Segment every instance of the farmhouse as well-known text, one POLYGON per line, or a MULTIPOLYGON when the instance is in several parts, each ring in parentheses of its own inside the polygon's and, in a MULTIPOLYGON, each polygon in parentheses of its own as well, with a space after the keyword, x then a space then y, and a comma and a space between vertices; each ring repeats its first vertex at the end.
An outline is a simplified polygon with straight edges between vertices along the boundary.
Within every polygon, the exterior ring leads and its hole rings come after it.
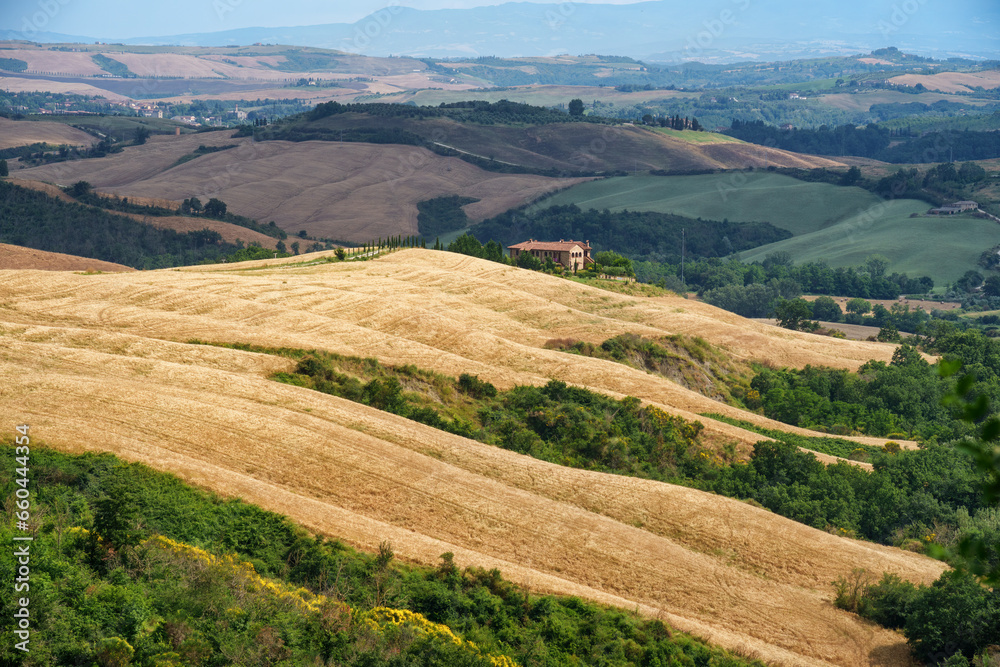
POLYGON ((938 208, 934 208, 929 211, 930 214, 943 215, 950 215, 960 213, 966 211, 978 209, 978 204, 973 201, 958 201, 938 208))
POLYGON ((521 252, 527 252, 542 261, 549 258, 555 263, 574 271, 594 262, 590 255, 592 249, 588 241, 582 242, 570 240, 566 241, 562 239, 558 242, 546 242, 529 239, 528 241, 508 246, 511 258, 516 261, 521 252))

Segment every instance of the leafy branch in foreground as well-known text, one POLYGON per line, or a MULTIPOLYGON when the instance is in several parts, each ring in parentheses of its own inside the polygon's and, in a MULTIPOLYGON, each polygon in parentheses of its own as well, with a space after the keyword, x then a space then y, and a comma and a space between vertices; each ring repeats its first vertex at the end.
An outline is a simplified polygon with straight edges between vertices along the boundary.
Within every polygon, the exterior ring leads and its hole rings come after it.
MULTIPOLYGON (((917 586, 886 572, 877 584, 865 570, 855 570, 850 578, 842 578, 835 582, 837 606, 859 614, 886 627, 902 630, 915 657, 927 663, 955 667, 994 665, 995 646, 1000 642, 1000 479, 1000 418, 991 413, 991 403, 986 395, 977 391, 975 374, 969 373, 958 379, 954 389, 944 396, 942 403, 960 414, 961 419, 978 426, 978 436, 955 443, 954 450, 969 454, 980 474, 979 483, 986 507, 976 515, 976 529, 965 531, 952 549, 930 542, 926 550, 930 555, 949 562, 955 569, 944 572, 931 586, 917 586)), ((961 361, 944 359, 940 362, 939 373, 944 379, 956 375, 962 367, 961 361)))
MULTIPOLYGON (((972 390, 977 379, 971 374, 967 374, 959 379, 954 390, 943 398, 943 403, 947 406, 960 409, 963 420, 979 424, 979 437, 975 439, 964 439, 956 444, 956 448, 972 457, 978 467, 987 477, 982 486, 987 505, 1000 505, 1000 416, 992 412, 989 397, 980 393, 970 400, 966 398, 972 390)), ((942 549, 933 555, 957 560, 958 566, 980 577, 988 586, 1000 587, 1000 542, 992 543, 976 535, 970 535, 962 539, 958 546, 957 558, 942 549)), ((938 369, 943 378, 957 374, 963 364, 957 360, 943 360, 938 369)))

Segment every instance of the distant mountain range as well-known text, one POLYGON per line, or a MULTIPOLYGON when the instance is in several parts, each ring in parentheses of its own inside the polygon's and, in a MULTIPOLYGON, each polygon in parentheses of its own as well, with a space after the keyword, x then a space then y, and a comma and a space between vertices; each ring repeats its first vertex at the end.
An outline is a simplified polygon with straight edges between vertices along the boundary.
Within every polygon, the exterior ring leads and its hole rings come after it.
MULTIPOLYGON (((908 3, 883 0, 842 0, 836 3, 804 3, 799 0, 707 0, 693 5, 661 0, 624 5, 570 3, 548 4, 523 2, 466 9, 422 10, 391 5, 357 22, 291 27, 251 27, 215 32, 128 38, 87 37, 48 33, 31 34, 31 40, 44 42, 105 41, 133 44, 211 46, 263 43, 321 47, 377 56, 401 55, 436 58, 490 56, 504 57, 594 53, 630 56, 656 62, 773 60, 859 53, 890 45, 924 56, 1000 58, 1000 7, 995 0, 954 0, 944 5, 917 0, 908 3)), ((18 31, 0 31, 0 39, 24 38, 18 31)))

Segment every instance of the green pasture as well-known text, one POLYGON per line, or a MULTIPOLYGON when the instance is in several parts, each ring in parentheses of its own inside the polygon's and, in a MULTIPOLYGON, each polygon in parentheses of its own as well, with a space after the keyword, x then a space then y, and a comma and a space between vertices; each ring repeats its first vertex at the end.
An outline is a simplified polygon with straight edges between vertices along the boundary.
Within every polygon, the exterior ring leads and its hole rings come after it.
POLYGON ((891 259, 890 271, 915 276, 930 275, 938 289, 962 276, 966 271, 975 269, 982 251, 1000 243, 1000 224, 970 216, 925 217, 929 204, 913 199, 885 201, 862 188, 805 182, 763 170, 749 173, 737 172, 688 176, 626 176, 588 182, 560 192, 538 204, 544 206, 575 204, 582 209, 655 211, 711 220, 765 221, 792 232, 794 237, 742 253, 741 258, 749 262, 762 260, 771 252, 788 251, 795 262, 824 261, 833 267, 860 265, 870 254, 879 253, 891 259))

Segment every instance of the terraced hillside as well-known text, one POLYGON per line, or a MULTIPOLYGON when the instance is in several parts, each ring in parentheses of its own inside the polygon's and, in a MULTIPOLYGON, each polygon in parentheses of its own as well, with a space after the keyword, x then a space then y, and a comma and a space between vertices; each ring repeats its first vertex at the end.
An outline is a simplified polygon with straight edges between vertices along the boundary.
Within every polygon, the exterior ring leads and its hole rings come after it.
MULTIPOLYGON (((718 643, 784 665, 908 665, 908 651, 901 637, 833 607, 831 581, 858 566, 928 583, 942 571, 942 564, 915 554, 819 532, 740 502, 662 483, 563 468, 455 436, 358 404, 265 378, 293 364, 286 358, 185 343, 191 339, 324 349, 399 364, 411 363, 452 375, 471 372, 502 387, 556 378, 617 395, 630 394, 686 417, 710 409, 760 421, 654 376, 611 362, 544 349, 548 339, 569 337, 596 342, 617 334, 695 333, 741 357, 797 366, 812 362, 854 369, 870 358, 889 360, 894 346, 837 340, 768 327, 679 297, 635 298, 454 254, 409 249, 369 262, 301 264, 301 259, 105 275, 0 271, 0 334, 5 342, 0 371, 6 379, 0 398, 0 430, 10 433, 15 423, 29 422, 34 438, 68 450, 105 450, 176 473, 184 479, 289 515, 309 528, 371 550, 389 539, 397 556, 430 564, 450 550, 459 564, 499 568, 510 578, 539 590, 579 595, 648 613, 718 643)), ((757 436, 705 419, 716 440, 754 441, 757 436)))

